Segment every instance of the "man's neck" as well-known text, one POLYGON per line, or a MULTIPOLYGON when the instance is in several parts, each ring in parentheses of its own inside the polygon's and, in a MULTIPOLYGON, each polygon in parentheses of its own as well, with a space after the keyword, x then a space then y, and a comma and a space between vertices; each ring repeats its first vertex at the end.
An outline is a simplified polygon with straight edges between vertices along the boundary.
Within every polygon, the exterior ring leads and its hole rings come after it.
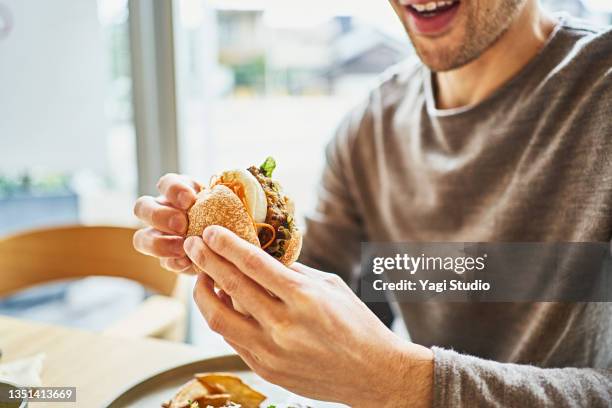
POLYGON ((449 71, 435 73, 437 108, 446 109, 476 104, 484 100, 503 84, 515 75, 536 55, 546 42, 556 24, 554 19, 540 10, 536 2, 529 2, 517 18, 496 43, 475 60, 457 69, 449 71))

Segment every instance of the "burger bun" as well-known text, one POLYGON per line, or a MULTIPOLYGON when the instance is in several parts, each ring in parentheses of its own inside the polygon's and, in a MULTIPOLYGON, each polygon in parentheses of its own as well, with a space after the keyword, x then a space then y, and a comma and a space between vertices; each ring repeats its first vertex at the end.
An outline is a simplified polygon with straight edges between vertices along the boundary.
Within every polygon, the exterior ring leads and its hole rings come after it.
POLYGON ((201 236, 206 227, 213 225, 218 225, 227 228, 243 239, 257 246, 260 246, 258 236, 254 226, 245 207, 238 197, 227 187, 222 185, 218 185, 210 189, 204 189, 198 194, 196 202, 188 212, 188 218, 189 222, 187 236, 201 236))
MULTIPOLYGON (((251 244, 261 247, 256 229, 252 222, 245 206, 235 193, 224 185, 217 185, 210 189, 205 189, 198 194, 196 202, 187 213, 189 222, 187 236, 201 236, 206 227, 213 225, 218 225, 228 229, 251 244)), ((291 231, 291 237, 286 243, 285 252, 279 261, 287 266, 296 261, 299 256, 302 245, 302 236, 299 230, 295 229, 291 231)), ((259 182, 255 181, 260 188, 259 182)))

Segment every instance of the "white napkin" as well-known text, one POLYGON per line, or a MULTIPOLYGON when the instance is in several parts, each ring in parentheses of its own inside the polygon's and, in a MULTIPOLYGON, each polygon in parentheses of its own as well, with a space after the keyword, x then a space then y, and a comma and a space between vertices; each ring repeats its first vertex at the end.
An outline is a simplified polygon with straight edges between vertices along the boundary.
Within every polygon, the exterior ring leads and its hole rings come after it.
POLYGON ((44 352, 29 357, 0 364, 0 381, 9 382, 20 386, 37 387, 42 385, 42 380, 41 378, 45 356, 44 352))

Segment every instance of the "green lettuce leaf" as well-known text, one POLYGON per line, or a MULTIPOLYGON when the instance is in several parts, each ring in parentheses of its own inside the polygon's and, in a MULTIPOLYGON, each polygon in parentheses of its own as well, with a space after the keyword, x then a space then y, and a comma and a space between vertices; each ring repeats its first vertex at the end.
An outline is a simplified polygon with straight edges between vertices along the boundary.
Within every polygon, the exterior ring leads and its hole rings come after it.
POLYGON ((273 172, 276 167, 276 163, 274 159, 271 157, 267 157, 264 162, 260 167, 259 170, 267 177, 271 177, 273 172))

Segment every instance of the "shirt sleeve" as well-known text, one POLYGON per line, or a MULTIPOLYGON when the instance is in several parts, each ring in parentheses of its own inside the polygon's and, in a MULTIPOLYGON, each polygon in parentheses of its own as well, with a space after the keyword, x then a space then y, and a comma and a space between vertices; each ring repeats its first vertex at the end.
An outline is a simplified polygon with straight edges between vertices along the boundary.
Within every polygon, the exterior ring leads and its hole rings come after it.
POLYGON ((460 354, 450 350, 433 347, 434 357, 434 408, 443 407, 560 407, 609 407, 612 402, 612 371, 586 368, 541 368, 533 366, 497 362, 460 354))
POLYGON ((338 274, 354 288, 357 280, 360 255, 360 243, 367 239, 363 224, 363 219, 355 192, 356 185, 351 168, 351 152, 357 139, 371 129, 367 103, 353 110, 345 117, 326 149, 326 162, 319 186, 316 209, 306 217, 306 227, 300 261, 313 268, 338 274))

